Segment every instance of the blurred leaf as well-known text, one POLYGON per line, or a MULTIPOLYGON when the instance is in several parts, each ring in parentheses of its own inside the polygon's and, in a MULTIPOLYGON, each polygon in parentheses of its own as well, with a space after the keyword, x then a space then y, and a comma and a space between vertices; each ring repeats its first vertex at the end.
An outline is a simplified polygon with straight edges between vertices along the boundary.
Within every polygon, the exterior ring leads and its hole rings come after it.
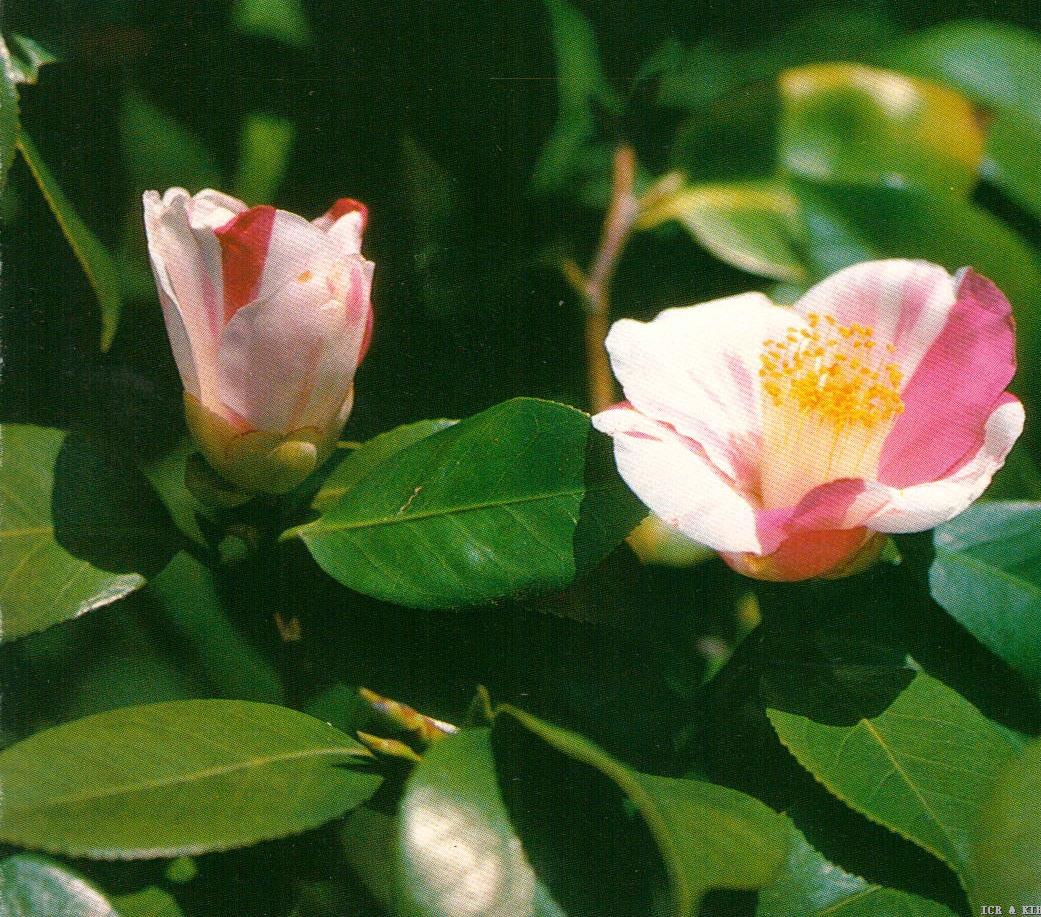
POLYGON ((139 193, 149 189, 165 190, 170 187, 185 187, 194 193, 204 188, 219 188, 223 183, 221 171, 211 153, 200 139, 182 124, 156 106, 138 89, 132 87, 125 92, 120 110, 120 129, 124 159, 135 190, 139 193))
POLYGON ((1041 683, 1041 504, 1021 502, 981 502, 954 519, 937 527, 934 533, 936 556, 929 573, 930 589, 935 600, 987 647, 1033 681, 1041 683))
POLYGON ((368 595, 409 606, 434 608, 478 604, 533 591, 561 588, 603 558, 646 513, 618 477, 612 462, 601 460, 605 440, 592 434, 588 416, 572 408, 536 399, 515 399, 487 410, 403 449, 373 470, 318 519, 295 529, 322 568, 343 584, 368 595))
POLYGON ((687 917, 710 888, 756 889, 772 881, 783 863, 789 835, 783 818, 756 800, 727 788, 700 781, 654 776, 630 770, 585 739, 509 706, 497 710, 492 745, 506 806, 536 872, 569 915, 643 915, 657 913, 687 917))
POLYGON ((4 917, 138 917, 131 914, 116 910, 108 899, 84 879, 61 864, 40 856, 24 853, 10 856, 0 862, 0 914, 4 917))
POLYGON ((100 307, 101 325, 101 350, 107 351, 115 337, 119 322, 122 304, 119 274, 109 252, 78 215, 42 159, 35 145, 23 130, 18 137, 17 145, 45 199, 97 296, 100 307))
POLYGON ((213 573, 190 555, 180 551, 164 571, 150 583, 149 590, 155 595, 176 632, 191 645, 207 677, 218 695, 222 697, 279 704, 284 702, 284 693, 280 679, 270 663, 247 642, 231 623, 217 593, 213 573))
POLYGON ((988 131, 986 176, 996 185, 1036 217, 1041 218, 1041 194, 1036 177, 1041 165, 1038 142, 1041 137, 1041 41, 1035 33, 1007 23, 975 21, 961 21, 943 24, 915 34, 886 50, 885 59, 891 66, 954 86, 993 112, 994 122, 988 131))
POLYGON ((942 904, 899 890, 881 887, 849 873, 827 860, 807 842, 804 836, 789 822, 791 840, 787 859, 778 878, 760 890, 756 917, 822 917, 833 914, 841 914, 845 917, 954 917, 954 913, 942 904))
POLYGON ((858 64, 816 64, 782 72, 780 79, 782 109, 779 145, 782 165, 793 172, 819 180, 899 186, 920 186, 939 192, 966 196, 976 184, 982 160, 984 137, 971 104, 962 96, 945 86, 858 64))
POLYGON ((782 742, 813 776, 852 808, 925 848, 956 871, 974 910, 989 900, 980 897, 979 868, 972 845, 981 805, 999 775, 1023 746, 1020 738, 986 719, 967 701, 932 677, 920 673, 884 713, 848 727, 822 725, 804 717, 771 709, 768 714, 782 742))
POLYGON ((370 440, 354 451, 348 453, 326 478, 311 504, 313 509, 322 513, 356 486, 375 469, 402 450, 429 436, 455 424, 455 420, 441 419, 422 420, 393 429, 370 440))
POLYGON ((285 118, 258 113, 254 113, 247 116, 243 124, 239 147, 239 160, 233 185, 235 195, 248 203, 258 204, 272 201, 285 176, 295 139, 296 129, 292 122, 285 118))
POLYGON ((7 424, 2 428, 3 450, 2 535, 7 544, 0 566, 4 579, 0 599, 3 610, 3 639, 7 642, 112 603, 145 584, 145 577, 159 572, 177 548, 177 537, 161 505, 131 469, 120 469, 110 464, 79 435, 64 436, 59 430, 7 424))
POLYGON ((35 84, 38 80, 40 68, 48 64, 55 63, 59 58, 28 36, 13 33, 10 37, 8 49, 2 54, 10 68, 12 82, 24 84, 35 84))
POLYGON ((541 194, 577 193, 580 198, 591 203, 602 203, 608 196, 614 144, 602 135, 598 123, 601 111, 616 115, 622 106, 602 69, 596 36, 586 18, 568 0, 543 0, 549 15, 556 60, 559 109, 556 124, 540 155, 532 180, 534 189, 541 194))
POLYGON ((766 182, 690 186, 658 201, 641 216, 636 227, 646 229, 671 219, 681 222, 702 245, 722 261, 758 275, 799 283, 807 280, 797 200, 781 186, 766 182))
POLYGON ((200 545, 206 546, 206 538, 200 527, 200 506, 185 485, 185 464, 196 448, 190 439, 184 438, 178 445, 158 457, 150 459, 140 466, 142 472, 166 507, 172 519, 183 534, 200 545))
POLYGON ((1010 762, 998 779, 995 790, 983 804, 975 851, 980 873, 979 900, 986 903, 1005 902, 1035 903, 1041 900, 1041 871, 1037 868, 1041 860, 1041 839, 1036 828, 1041 814, 1041 741, 1034 741, 1017 760, 1010 762))
POLYGON ((123 895, 113 896, 112 901, 120 917, 183 917, 183 912, 171 895, 158 887, 152 886, 137 892, 123 895))
POLYGON ((232 20, 236 29, 244 34, 260 38, 275 40, 294 48, 306 48, 312 43, 312 35, 305 7, 301 0, 236 0, 232 12, 232 20))
POLYGON ((0 192, 5 189, 7 172, 11 165, 15 154, 19 132, 19 100, 15 83, 17 71, 4 40, 0 36, 0 192))
POLYGON ((225 700, 189 700, 139 706, 110 711, 45 730, 0 752, 0 773, 5 789, 5 805, 0 814, 0 839, 12 844, 75 856, 128 859, 190 855, 242 846, 311 829, 367 800, 380 785, 380 777, 357 768, 356 760, 366 752, 354 739, 302 713, 271 705, 225 700))
POLYGON ((401 800, 396 843, 393 855, 397 875, 394 913, 406 917, 563 917, 562 911, 536 877, 513 830, 500 793, 487 729, 466 730, 433 744, 410 775, 401 800))

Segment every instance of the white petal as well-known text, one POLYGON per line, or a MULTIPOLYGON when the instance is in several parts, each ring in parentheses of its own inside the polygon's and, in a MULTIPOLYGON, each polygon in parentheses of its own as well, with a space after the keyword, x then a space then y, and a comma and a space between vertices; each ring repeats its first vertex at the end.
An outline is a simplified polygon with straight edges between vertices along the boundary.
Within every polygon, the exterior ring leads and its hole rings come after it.
POLYGON ((691 441, 680 436, 673 430, 628 407, 615 407, 593 416, 593 426, 613 437, 616 463, 621 476, 641 501, 669 527, 713 549, 730 552, 758 552, 762 549, 756 532, 756 516, 752 505, 691 441))
POLYGON ((866 526, 877 531, 896 534, 923 531, 950 520, 969 507, 985 491, 993 476, 1002 466, 1009 452, 1022 432, 1025 418, 1022 404, 1015 399, 998 406, 987 422, 983 446, 973 459, 949 476, 938 481, 905 488, 896 488, 874 483, 869 484, 862 499, 866 502, 881 500, 884 504, 865 521, 866 526))
POLYGON ((730 478, 750 486, 757 479, 762 440, 761 383, 758 375, 764 340, 783 336, 790 327, 803 327, 804 320, 789 309, 772 304, 763 294, 749 293, 699 305, 666 310, 649 323, 623 319, 613 325, 606 342, 613 368, 629 401, 643 414, 671 425, 700 444, 714 464, 730 478))

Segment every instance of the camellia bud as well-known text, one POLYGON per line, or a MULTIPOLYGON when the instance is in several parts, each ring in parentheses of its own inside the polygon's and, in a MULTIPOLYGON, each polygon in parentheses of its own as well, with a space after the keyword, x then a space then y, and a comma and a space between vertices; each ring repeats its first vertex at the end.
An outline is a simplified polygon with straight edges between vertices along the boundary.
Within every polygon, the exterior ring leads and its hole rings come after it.
POLYGON ((244 490, 284 493, 296 486, 330 455, 353 405, 353 377, 368 347, 372 321, 370 296, 373 266, 360 252, 367 210, 351 198, 338 200, 324 216, 310 222, 294 214, 265 205, 250 208, 233 197, 209 189, 192 196, 179 187, 162 195, 150 190, 143 197, 150 256, 171 345, 184 386, 187 425, 207 460, 224 478, 244 490))

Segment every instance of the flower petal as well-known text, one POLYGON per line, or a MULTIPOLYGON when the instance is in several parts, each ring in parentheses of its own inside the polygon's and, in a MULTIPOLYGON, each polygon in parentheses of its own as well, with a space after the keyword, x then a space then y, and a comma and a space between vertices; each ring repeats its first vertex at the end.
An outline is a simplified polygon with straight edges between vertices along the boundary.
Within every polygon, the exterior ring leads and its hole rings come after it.
POLYGON ((985 425, 1016 371, 1015 336, 1010 304, 995 284, 967 268, 960 274, 956 301, 945 324, 902 391, 904 409, 885 442, 879 466, 879 480, 884 484, 905 487, 938 480, 983 446, 985 425))
POLYGON ((696 441, 720 471, 749 490, 757 489, 762 423, 759 370, 764 340, 784 335, 790 327, 804 325, 803 319, 788 309, 774 305, 763 294, 749 293, 699 305, 666 310, 649 323, 625 319, 614 323, 606 341, 614 372, 632 406, 648 417, 672 425, 679 433, 696 441))
POLYGON ((616 463, 621 476, 641 501, 669 527, 713 549, 738 552, 758 552, 761 547, 756 533, 755 514, 749 502, 711 462, 697 443, 681 435, 667 424, 650 419, 627 404, 610 408, 593 416, 593 427, 613 437, 616 463))
POLYGON ((985 490, 994 475, 1002 466, 1009 452, 1022 431, 1025 417, 1021 402, 1008 395, 1007 400, 995 409, 986 423, 982 446, 973 458, 947 477, 936 481, 903 488, 877 483, 869 483, 860 501, 882 499, 881 508, 872 510, 865 523, 872 530, 889 533, 906 533, 926 530, 949 520, 969 507, 985 490))
POLYGON ((313 225, 330 236, 338 251, 344 254, 360 254, 362 238, 368 219, 368 210, 365 204, 351 198, 339 198, 325 214, 313 221, 313 225))
POLYGON ((839 271, 813 287, 792 307, 803 316, 813 313, 833 316, 839 325, 862 325, 873 329, 878 345, 893 344, 891 360, 900 367, 905 381, 911 377, 947 322, 949 313, 955 302, 955 280, 943 268, 927 262, 902 259, 892 259, 861 263, 839 271))

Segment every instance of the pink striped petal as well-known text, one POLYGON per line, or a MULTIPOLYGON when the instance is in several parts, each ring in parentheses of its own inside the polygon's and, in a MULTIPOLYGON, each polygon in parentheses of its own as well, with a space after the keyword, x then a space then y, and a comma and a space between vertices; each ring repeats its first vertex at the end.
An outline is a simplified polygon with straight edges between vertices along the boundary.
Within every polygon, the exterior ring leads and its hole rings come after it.
POLYGON ((880 461, 879 481, 900 488, 938 480, 978 451, 983 444, 985 426, 1016 371, 1015 334, 1010 304, 998 288, 989 280, 966 268, 959 278, 957 297, 945 324, 902 391, 904 410, 887 438, 880 461))
POLYGON ((754 510, 748 499, 710 460, 697 443, 681 435, 667 424, 655 421, 628 406, 616 406, 599 413, 592 418, 595 428, 613 437, 616 462, 620 475, 641 501, 670 527, 714 550, 760 552, 754 510))
POLYGON ((341 198, 334 203, 327 212, 312 222, 315 226, 327 234, 337 250, 343 254, 360 254, 362 239, 368 220, 368 208, 362 203, 350 198, 341 198))

